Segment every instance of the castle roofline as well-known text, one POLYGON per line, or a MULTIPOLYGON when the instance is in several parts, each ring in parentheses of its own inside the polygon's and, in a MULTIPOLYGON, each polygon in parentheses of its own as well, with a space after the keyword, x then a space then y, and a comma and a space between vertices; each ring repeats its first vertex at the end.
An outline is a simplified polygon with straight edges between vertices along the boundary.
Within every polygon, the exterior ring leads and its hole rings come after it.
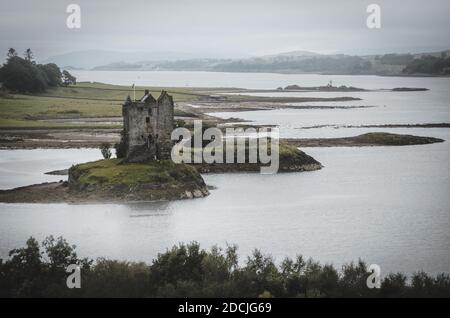
POLYGON ((158 103, 168 98, 171 102, 173 97, 166 92, 168 91, 162 90, 160 95, 157 100, 149 93, 149 90, 145 90, 145 94, 144 95, 140 100, 132 101, 130 97, 130 95, 128 95, 123 105, 124 106, 129 106, 127 107, 134 106, 143 106, 150 103, 158 103))
POLYGON ((141 98, 141 102, 146 102, 144 103, 150 102, 154 102, 156 101, 154 97, 150 94, 149 90, 145 90, 144 96, 141 98))
POLYGON ((170 101, 172 98, 172 96, 168 95, 168 93, 164 90, 162 90, 160 95, 157 100, 158 102, 168 98, 170 101))

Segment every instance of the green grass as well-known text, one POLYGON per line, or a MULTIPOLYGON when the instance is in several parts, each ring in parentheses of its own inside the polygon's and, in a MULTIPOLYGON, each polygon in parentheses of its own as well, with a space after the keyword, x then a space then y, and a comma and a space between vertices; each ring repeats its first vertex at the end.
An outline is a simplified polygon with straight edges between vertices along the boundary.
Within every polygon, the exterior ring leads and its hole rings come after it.
POLYGON ((0 118, 0 129, 37 129, 119 129, 123 126, 120 125, 106 124, 88 123, 86 124, 68 123, 60 123, 46 122, 34 120, 20 120, 5 118, 0 118))
POLYGON ((125 185, 130 186, 140 184, 156 184, 175 185, 181 182, 194 182, 202 185, 203 180, 198 172, 193 168, 183 164, 176 164, 169 160, 158 161, 154 161, 146 163, 122 163, 120 159, 111 159, 85 163, 75 166, 70 169, 70 174, 76 178, 77 182, 85 184, 105 186, 118 185, 125 185))
MULTIPOLYGON (((120 117, 123 102, 128 95, 132 96, 133 92, 129 87, 96 83, 81 82, 75 86, 61 87, 50 89, 45 93, 36 95, 14 94, 4 96, 0 96, 0 128, 73 128, 77 127, 88 128, 100 127, 103 128, 117 128, 116 125, 81 124, 61 123, 44 121, 42 120, 57 119, 85 118, 94 117, 120 117)), ((202 96, 189 89, 178 88, 166 89, 173 97, 175 101, 194 101, 198 99, 202 96)), ((139 98, 144 94, 144 87, 136 87, 136 97, 139 98)), ((149 88, 151 94, 158 97, 162 88, 149 88)))
POLYGON ((300 150, 296 147, 285 143, 280 143, 279 146, 279 152, 280 158, 290 159, 294 159, 295 158, 300 154, 300 150))
MULTIPOLYGON (((115 101, 122 103, 128 94, 133 98, 133 91, 130 87, 124 86, 112 85, 100 83, 95 83, 81 82, 74 86, 66 87, 60 87, 50 90, 42 95, 55 97, 74 98, 79 98, 95 100, 104 100, 115 101)), ((164 88, 167 91, 172 95, 175 101, 189 101, 196 100, 203 95, 196 93, 192 89, 179 88, 164 88)), ((162 88, 150 87, 136 87, 135 91, 137 99, 138 98, 144 95, 144 90, 148 89, 153 96, 157 98, 161 92, 162 88)))
POLYGON ((437 142, 443 142, 444 140, 438 138, 417 136, 409 135, 405 135, 389 133, 381 132, 375 132, 369 133, 350 138, 357 142, 363 144, 386 145, 391 145, 395 146, 406 145, 427 144, 437 142))

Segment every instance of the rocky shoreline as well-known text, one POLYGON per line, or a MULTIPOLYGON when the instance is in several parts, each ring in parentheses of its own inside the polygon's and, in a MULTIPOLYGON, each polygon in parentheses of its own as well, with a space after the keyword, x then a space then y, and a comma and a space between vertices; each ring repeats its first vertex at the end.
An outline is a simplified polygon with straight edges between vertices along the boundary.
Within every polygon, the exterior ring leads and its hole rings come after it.
POLYGON ((71 189, 67 181, 63 182, 52 182, 32 185, 6 190, 0 190, 0 202, 9 203, 60 203, 85 204, 92 203, 121 203, 144 202, 162 201, 184 199, 200 198, 209 195, 207 187, 203 189, 195 189, 191 190, 187 189, 169 189, 173 192, 167 192, 167 189, 161 189, 159 193, 153 189, 150 195, 144 185, 138 192, 136 188, 131 188, 124 192, 98 192, 93 188, 82 191, 75 191, 71 189))

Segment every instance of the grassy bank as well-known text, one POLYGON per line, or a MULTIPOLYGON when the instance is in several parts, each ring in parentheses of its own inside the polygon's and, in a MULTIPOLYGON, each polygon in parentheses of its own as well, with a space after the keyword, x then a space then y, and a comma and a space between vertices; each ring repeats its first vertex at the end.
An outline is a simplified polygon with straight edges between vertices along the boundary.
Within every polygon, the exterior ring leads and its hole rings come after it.
MULTIPOLYGON (((48 129, 57 128, 61 129, 68 128, 117 128, 117 125, 109 124, 95 124, 89 123, 79 124, 51 121, 57 119, 72 119, 102 117, 122 117, 121 106, 127 95, 133 95, 132 89, 128 87, 98 83, 82 82, 74 86, 50 88, 46 93, 30 95, 26 94, 6 94, 0 95, 0 128, 39 128, 48 129)), ((167 89, 176 101, 195 101, 205 96, 192 90, 180 88, 167 89)), ((144 95, 144 87, 136 87, 136 97, 138 98, 144 95)), ((150 88, 151 93, 155 96, 159 96, 161 88, 150 88)))
MULTIPOLYGON (((118 118, 122 117, 121 106, 127 95, 133 96, 133 91, 130 87, 100 83, 81 82, 75 85, 66 87, 56 87, 48 89, 45 93, 35 94, 0 94, 0 129, 34 129, 38 128, 45 129, 73 129, 118 128, 117 124, 107 122, 103 123, 82 122, 78 119, 106 118, 118 118)), ((191 102, 201 102, 206 103, 215 110, 246 102, 255 103, 261 103, 280 104, 292 102, 337 101, 357 100, 351 97, 327 98, 295 97, 266 97, 239 95, 225 95, 217 96, 217 92, 234 91, 230 90, 194 88, 164 88, 173 98, 176 103, 191 102)), ((145 89, 149 89, 151 94, 158 98, 162 88, 156 87, 136 87, 136 98, 143 96, 145 89)), ((174 116, 184 116, 195 117, 199 114, 190 112, 186 113, 186 110, 176 107, 174 116)))

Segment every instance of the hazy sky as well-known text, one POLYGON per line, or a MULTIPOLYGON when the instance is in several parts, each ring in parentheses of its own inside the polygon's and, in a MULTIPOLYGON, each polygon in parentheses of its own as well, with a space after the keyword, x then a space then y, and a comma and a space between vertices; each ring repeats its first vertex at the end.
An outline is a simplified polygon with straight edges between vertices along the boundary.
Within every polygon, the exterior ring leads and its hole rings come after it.
POLYGON ((410 0, 406 1, 388 0, 315 0, 308 1, 296 0, 238 0, 166 0, 162 1, 148 0, 36 0, 0 0, 0 49, 3 53, 11 46, 21 52, 30 46, 41 60, 51 55, 80 50, 97 49, 128 51, 170 51, 191 53, 201 56, 223 57, 228 56, 234 57, 267 54, 296 50, 307 50, 323 53, 345 53, 354 54, 440 50, 450 48, 450 0, 410 0), (378 30, 368 29, 366 25, 366 8, 371 2, 381 5, 382 28, 378 30), (81 6, 81 29, 67 29, 66 24, 66 6, 72 2, 81 6))

